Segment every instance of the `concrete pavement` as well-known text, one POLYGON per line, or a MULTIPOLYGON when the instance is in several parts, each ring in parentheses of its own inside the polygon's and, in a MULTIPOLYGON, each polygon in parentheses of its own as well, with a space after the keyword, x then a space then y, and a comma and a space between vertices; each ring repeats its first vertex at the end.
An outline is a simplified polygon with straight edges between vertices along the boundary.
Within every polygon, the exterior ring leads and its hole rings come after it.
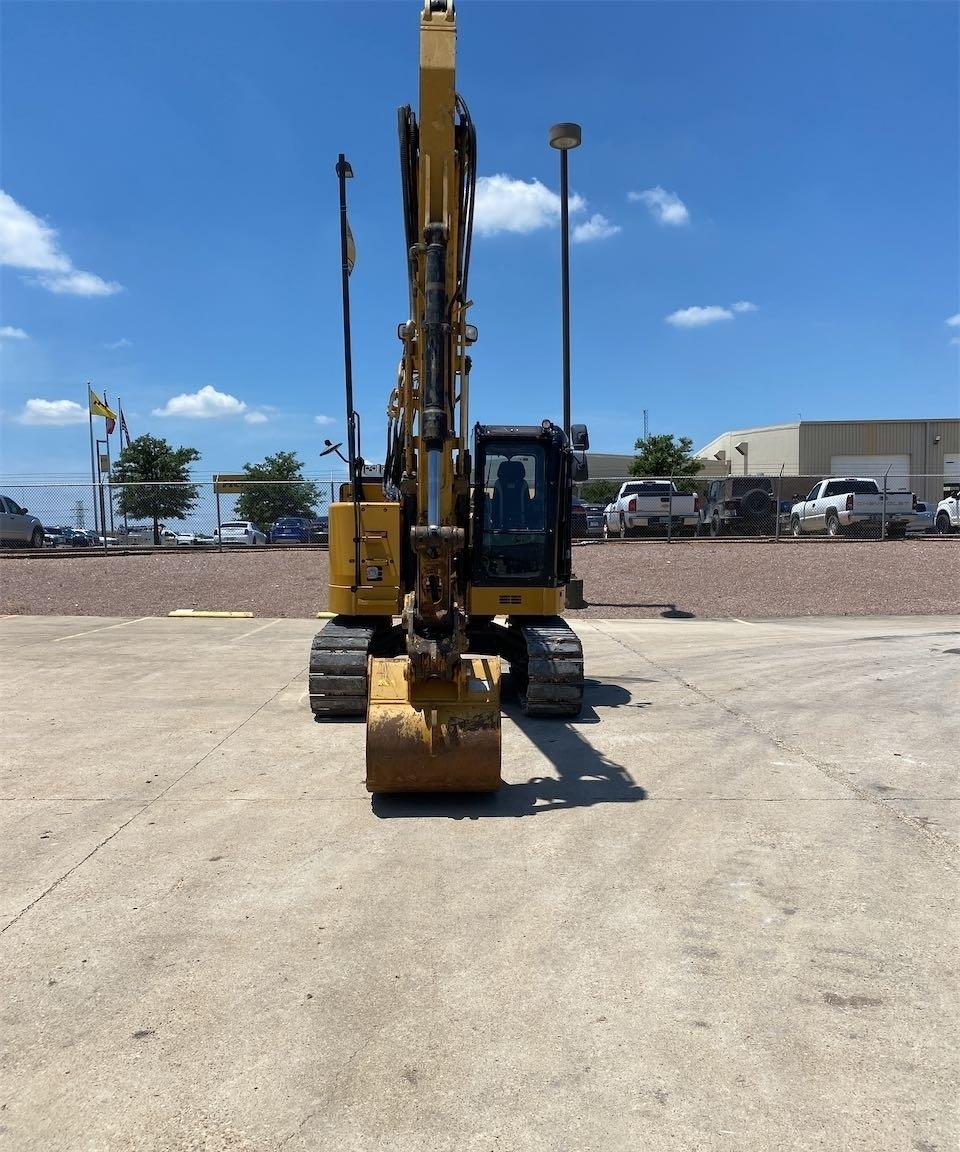
POLYGON ((525 720, 505 701, 503 790, 493 799, 377 799, 363 792, 363 724, 313 724, 304 695, 311 621, 28 618, 0 619, 3 742, 0 763, 0 962, 3 972, 1 1149, 523 1151, 528 1150, 952 1149, 958 1144, 957 941, 960 617, 788 621, 579 621, 590 680, 584 717, 572 724, 525 720))

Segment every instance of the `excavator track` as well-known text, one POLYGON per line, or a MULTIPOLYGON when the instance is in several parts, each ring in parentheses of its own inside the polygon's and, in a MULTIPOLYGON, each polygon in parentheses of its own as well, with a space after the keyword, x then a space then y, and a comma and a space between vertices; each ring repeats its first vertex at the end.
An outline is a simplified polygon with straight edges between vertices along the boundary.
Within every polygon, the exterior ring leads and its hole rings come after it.
POLYGON ((368 690, 367 669, 371 643, 383 625, 375 619, 338 616, 332 619, 315 635, 311 647, 309 667, 309 693, 310 705, 315 717, 340 716, 362 716, 366 714, 368 690))
POLYGON ((582 645, 577 635, 561 617, 553 617, 538 621, 510 620, 510 626, 522 635, 527 655, 525 677, 521 677, 520 698, 522 710, 527 716, 576 716, 581 712, 584 686, 582 645))

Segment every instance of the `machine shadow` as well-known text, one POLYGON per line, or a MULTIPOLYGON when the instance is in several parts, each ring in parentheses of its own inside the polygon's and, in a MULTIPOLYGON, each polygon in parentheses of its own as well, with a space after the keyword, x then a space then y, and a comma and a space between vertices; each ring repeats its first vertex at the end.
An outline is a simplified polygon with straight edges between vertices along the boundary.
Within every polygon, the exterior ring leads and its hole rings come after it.
POLYGON ((501 704, 503 713, 515 722, 520 735, 528 740, 552 763, 557 776, 535 777, 523 783, 504 783, 496 793, 478 794, 433 793, 382 795, 372 797, 372 812, 380 819, 436 816, 454 819, 516 818, 605 803, 632 803, 646 799, 647 791, 636 782, 625 767, 613 761, 592 746, 577 729, 582 725, 599 722, 595 707, 649 707, 649 701, 634 701, 628 691, 619 685, 593 680, 586 680, 582 715, 573 723, 555 719, 536 719, 523 716, 510 676, 504 677, 501 704))
POLYGON ((696 614, 679 608, 673 603, 648 603, 626 602, 604 602, 586 601, 586 607, 591 608, 656 608, 664 609, 660 613, 661 618, 674 619, 693 619, 696 614))

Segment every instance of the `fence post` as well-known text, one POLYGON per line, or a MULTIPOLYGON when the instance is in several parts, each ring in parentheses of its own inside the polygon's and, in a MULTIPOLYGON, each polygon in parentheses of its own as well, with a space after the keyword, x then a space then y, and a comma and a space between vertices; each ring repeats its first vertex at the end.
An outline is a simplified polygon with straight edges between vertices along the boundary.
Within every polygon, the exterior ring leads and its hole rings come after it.
POLYGON ((667 537, 668 543, 672 542, 672 519, 673 497, 673 476, 672 473, 669 479, 668 498, 669 496, 668 511, 667 537))
POLYGON ((219 486, 215 483, 214 485, 216 500, 217 530, 218 546, 220 554, 223 551, 222 542, 221 504, 219 486))
POLYGON ((782 486, 783 466, 782 464, 777 480, 775 499, 775 541, 778 542, 780 537, 781 509, 780 511, 782 486))
POLYGON ((886 517, 887 495, 887 477, 891 464, 884 473, 883 482, 882 510, 881 519, 881 541, 886 540, 886 517))

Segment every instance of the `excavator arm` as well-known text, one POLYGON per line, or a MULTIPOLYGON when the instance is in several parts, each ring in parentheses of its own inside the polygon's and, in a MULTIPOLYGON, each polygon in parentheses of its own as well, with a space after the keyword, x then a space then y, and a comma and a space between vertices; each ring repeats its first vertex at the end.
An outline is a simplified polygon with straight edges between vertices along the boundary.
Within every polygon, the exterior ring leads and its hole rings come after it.
POLYGON ((420 118, 408 106, 399 110, 401 167, 411 316, 398 330, 404 345, 398 384, 387 413, 393 430, 386 482, 394 484, 403 503, 415 578, 402 606, 406 656, 370 659, 367 737, 367 785, 371 790, 490 789, 500 785, 499 658, 468 656, 466 564, 470 530, 469 359, 466 349, 476 334, 465 321, 470 303, 467 292, 476 168, 475 131, 465 103, 455 92, 456 27, 453 0, 425 0, 420 25, 420 118))

